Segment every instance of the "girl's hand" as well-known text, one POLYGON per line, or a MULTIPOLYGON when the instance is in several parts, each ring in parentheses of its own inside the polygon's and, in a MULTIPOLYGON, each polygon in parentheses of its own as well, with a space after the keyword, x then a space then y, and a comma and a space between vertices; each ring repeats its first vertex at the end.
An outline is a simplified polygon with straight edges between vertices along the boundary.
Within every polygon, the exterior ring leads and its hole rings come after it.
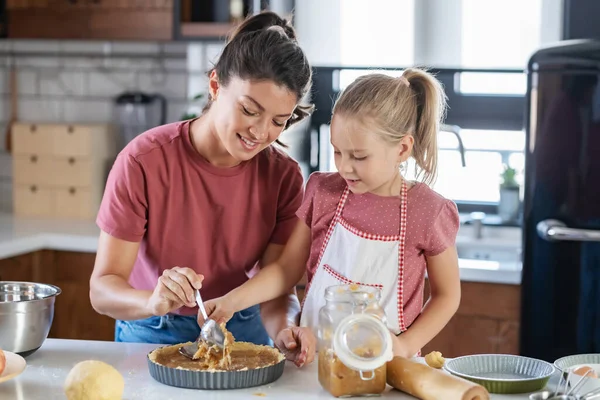
POLYGON ((275 340, 275 346, 285 355, 287 360, 293 361, 297 367, 301 367, 305 365, 313 362, 316 350, 316 339, 311 329, 304 327, 295 327, 286 328, 280 331, 275 340))
POLYGON ((405 340, 403 340, 402 335, 398 336, 391 332, 392 340, 392 348, 394 357, 411 358, 415 356, 416 352, 413 351, 405 340))
POLYGON ((147 303, 147 308, 153 315, 160 316, 164 315, 183 306, 193 307, 196 305, 195 296, 195 289, 201 289, 204 276, 198 274, 190 268, 175 267, 167 270, 161 275, 155 288, 147 303))
MULTIPOLYGON (((209 300, 204 302, 204 306, 208 317, 215 321, 219 324, 228 322, 232 317, 235 311, 236 311, 234 305, 226 295, 221 297, 209 300)), ((202 327, 205 322, 204 318, 201 312, 199 310, 197 319, 200 327, 202 327)))

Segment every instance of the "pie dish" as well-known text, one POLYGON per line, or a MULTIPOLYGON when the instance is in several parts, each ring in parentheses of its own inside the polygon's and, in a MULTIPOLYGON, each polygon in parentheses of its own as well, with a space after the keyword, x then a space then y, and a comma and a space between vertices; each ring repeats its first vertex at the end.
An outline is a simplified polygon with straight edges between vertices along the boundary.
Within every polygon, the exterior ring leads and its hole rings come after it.
POLYGON ((268 346, 257 345, 246 342, 236 342, 232 340, 226 342, 225 349, 220 351, 215 348, 210 348, 201 342, 199 349, 192 360, 179 353, 179 348, 190 343, 162 346, 152 351, 147 355, 149 371, 152 377, 156 380, 167 385, 186 388, 215 390, 220 389, 237 389, 263 385, 274 382, 282 376, 285 364, 285 357, 278 349, 268 346))

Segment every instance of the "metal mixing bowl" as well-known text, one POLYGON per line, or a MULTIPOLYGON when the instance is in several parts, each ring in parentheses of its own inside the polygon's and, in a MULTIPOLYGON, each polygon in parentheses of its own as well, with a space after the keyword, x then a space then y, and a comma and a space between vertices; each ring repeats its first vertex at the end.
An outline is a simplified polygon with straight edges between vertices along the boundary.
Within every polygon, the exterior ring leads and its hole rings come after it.
POLYGON ((49 284, 26 282, 0 281, 0 348, 19 354, 25 357, 35 352, 43 343, 47 337, 53 321, 55 297, 61 293, 60 288, 49 284))

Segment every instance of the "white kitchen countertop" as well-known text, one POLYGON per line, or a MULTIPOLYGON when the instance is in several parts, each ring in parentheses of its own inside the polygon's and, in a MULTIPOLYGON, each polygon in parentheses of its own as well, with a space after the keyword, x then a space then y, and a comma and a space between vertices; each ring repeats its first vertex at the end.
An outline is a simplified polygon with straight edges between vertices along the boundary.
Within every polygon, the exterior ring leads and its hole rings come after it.
MULTIPOLYGON (((82 252, 96 252, 98 236, 100 231, 93 220, 76 220, 17 217, 11 214, 0 214, 0 259, 3 259, 43 249, 82 252)), ((498 262, 491 260, 459 259, 461 281, 514 284, 521 284, 521 263, 515 262, 498 262)), ((496 238, 491 238, 481 242, 481 246, 488 246, 492 243, 501 243, 506 247, 506 239, 496 238)), ((469 237, 459 236, 456 244, 463 245, 469 242, 471 246, 478 245, 471 242, 469 237)))
MULTIPOLYGON (((178 399, 227 400, 240 399, 264 398, 293 400, 320 399, 334 399, 319 386, 317 375, 317 362, 300 369, 288 362, 283 375, 277 382, 261 387, 223 391, 202 391, 172 387, 157 382, 149 375, 146 354, 160 345, 89 341, 47 339, 43 346, 35 353, 27 358, 27 366, 24 372, 16 378, 0 384, 0 399, 13 400, 51 400, 65 399, 63 388, 64 381, 71 368, 78 362, 90 359, 100 360, 112 365, 123 375, 125 382, 124 400, 140 399, 147 400, 157 399, 161 400, 178 399)), ((492 400, 527 400, 529 395, 491 395, 492 400)), ((395 390, 389 390, 381 397, 400 399, 414 399, 413 397, 395 390)))
POLYGON ((84 252, 96 252, 98 238, 100 231, 92 220, 75 220, 40 218, 31 218, 17 217, 11 214, 1 213, 0 218, 0 259, 7 258, 43 249, 84 252))

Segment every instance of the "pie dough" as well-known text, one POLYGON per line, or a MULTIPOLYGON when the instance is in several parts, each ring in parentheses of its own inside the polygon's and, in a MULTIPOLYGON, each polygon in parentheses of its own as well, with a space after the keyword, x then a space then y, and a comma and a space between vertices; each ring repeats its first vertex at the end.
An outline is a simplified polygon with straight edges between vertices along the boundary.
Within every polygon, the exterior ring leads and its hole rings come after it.
POLYGON ((245 342, 236 342, 232 334, 221 325, 226 336, 224 349, 220 349, 216 346, 209 346, 206 342, 200 341, 198 349, 191 360, 178 352, 180 347, 191 344, 191 342, 157 348, 149 354, 149 359, 154 363, 171 368, 198 371, 220 372, 231 371, 240 371, 264 368, 277 364, 285 359, 284 355, 276 348, 245 342))
POLYGON ((445 360, 441 353, 438 351, 433 351, 431 352, 425 356, 425 361, 429 366, 433 368, 440 369, 444 366, 445 360))

